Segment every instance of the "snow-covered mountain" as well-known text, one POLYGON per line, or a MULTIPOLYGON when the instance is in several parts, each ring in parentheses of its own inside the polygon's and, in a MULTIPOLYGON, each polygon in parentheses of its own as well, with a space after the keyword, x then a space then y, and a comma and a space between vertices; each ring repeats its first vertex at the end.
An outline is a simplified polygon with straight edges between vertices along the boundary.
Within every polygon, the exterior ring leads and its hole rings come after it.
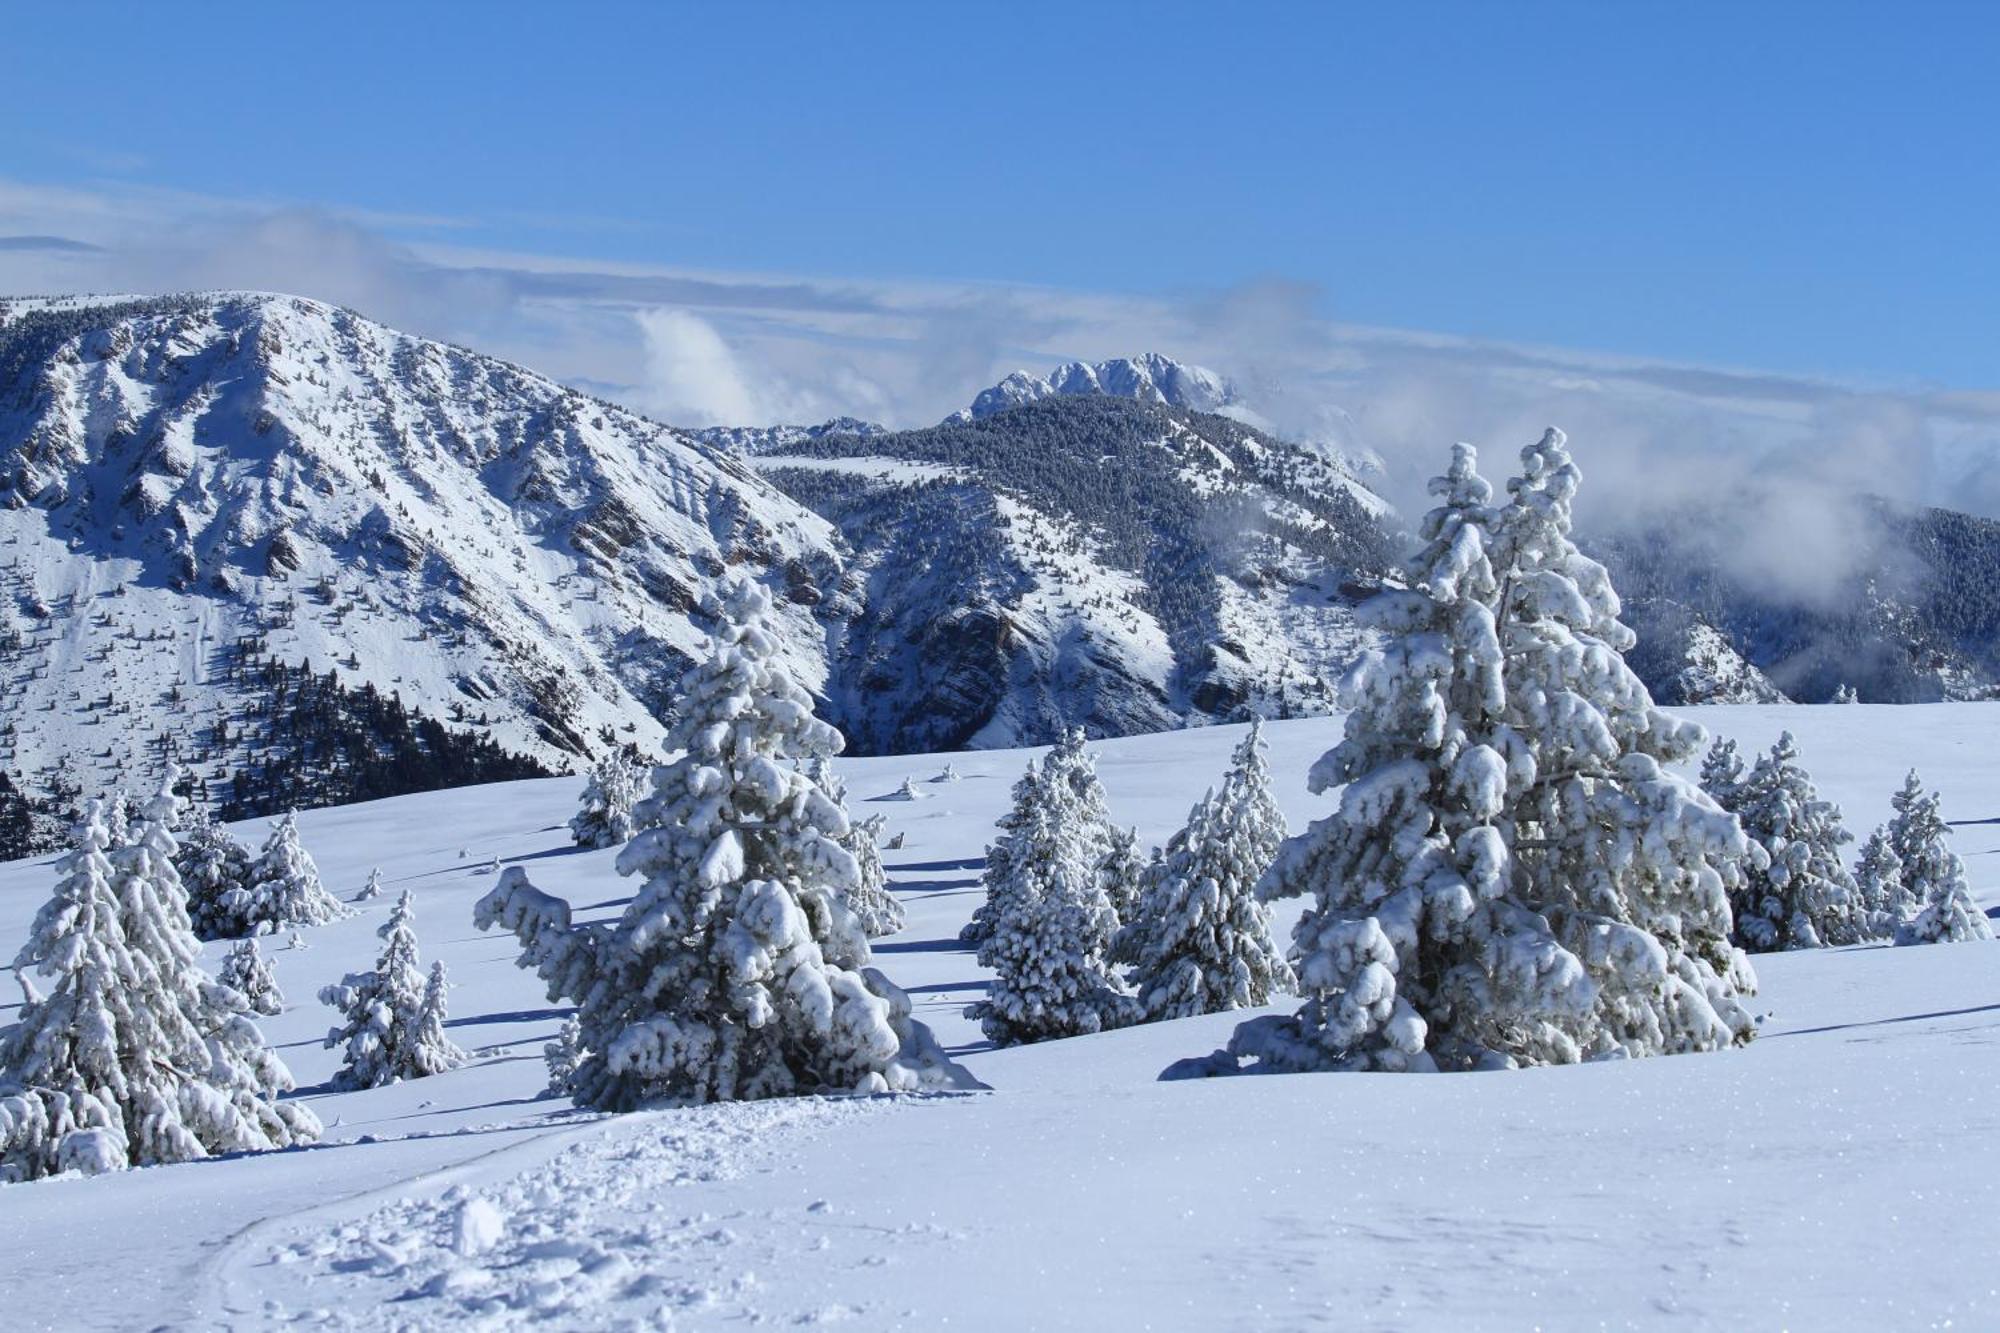
POLYGON ((1057 395, 973 420, 869 437, 827 436, 758 457, 765 475, 836 524, 845 538, 846 574, 828 599, 845 613, 830 623, 828 713, 863 753, 1047 742, 1065 722, 1117 736, 1257 713, 1291 715, 1325 711, 1333 680, 1365 642, 1351 609, 1387 566, 1389 507, 1324 452, 1287 444, 1223 417, 1116 397, 1057 395))
POLYGON ((785 424, 763 427, 721 426, 687 430, 689 437, 705 445, 747 456, 769 452, 834 434, 867 436, 886 433, 888 428, 879 424, 847 416, 840 416, 816 425, 785 424))
POLYGON ((369 712, 376 698, 554 769, 615 742, 650 744, 684 656, 703 640, 702 599, 731 568, 748 568, 790 593, 781 611, 798 676, 817 688, 825 679, 821 634, 811 612, 836 534, 728 455, 506 363, 389 330, 347 311, 287 296, 227 294, 17 311, 0 326, 0 638, 12 687, 0 709, 0 761, 31 784, 89 788, 181 756, 217 801, 311 759, 308 732, 330 724, 290 712, 302 682, 279 680, 275 663, 333 673, 333 712, 369 712))
POLYGON ((978 395, 970 406, 947 417, 947 424, 981 419, 1026 403, 1059 396, 1105 396, 1211 413, 1241 402, 1234 385, 1210 370, 1181 363, 1154 352, 1131 358, 1118 358, 1093 364, 1077 361, 1061 365, 1045 379, 1017 370, 978 395))

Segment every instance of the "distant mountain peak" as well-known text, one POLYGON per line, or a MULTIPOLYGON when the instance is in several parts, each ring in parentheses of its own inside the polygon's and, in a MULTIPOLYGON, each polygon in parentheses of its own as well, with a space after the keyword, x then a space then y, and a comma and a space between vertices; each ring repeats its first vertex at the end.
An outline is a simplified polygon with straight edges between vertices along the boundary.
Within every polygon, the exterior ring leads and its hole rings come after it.
POLYGON ((1056 396, 1110 396, 1210 413, 1242 402, 1234 384, 1211 370, 1179 362, 1157 352, 1093 363, 1074 361, 1059 366, 1044 379, 1016 370, 976 397, 971 406, 951 415, 947 421, 977 420, 1022 404, 1056 396))

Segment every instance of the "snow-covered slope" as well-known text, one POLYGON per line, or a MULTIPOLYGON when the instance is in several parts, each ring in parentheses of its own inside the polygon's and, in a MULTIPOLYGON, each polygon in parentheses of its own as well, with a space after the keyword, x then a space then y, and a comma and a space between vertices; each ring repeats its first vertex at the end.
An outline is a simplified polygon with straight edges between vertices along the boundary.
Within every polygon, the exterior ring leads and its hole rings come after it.
POLYGON ((727 569, 748 567, 792 594, 783 611, 796 674, 815 685, 824 678, 823 640, 811 611, 835 536, 825 522, 790 502, 730 456, 505 363, 392 331, 345 311, 283 295, 227 294, 18 312, 0 326, 0 628, 12 687, 1 704, 0 759, 34 783, 67 768, 72 782, 93 790, 121 768, 130 784, 174 752, 216 781, 287 750, 291 737, 263 734, 272 706, 241 669, 248 653, 334 670, 344 688, 368 687, 556 768, 616 741, 652 744, 669 687, 705 629, 695 608, 727 569))
POLYGON ((864 436, 886 433, 886 426, 843 415, 815 425, 784 424, 765 427, 740 427, 720 426, 695 429, 685 432, 690 438, 714 448, 745 455, 764 453, 834 434, 864 436))
MULTIPOLYGON (((540 1098, 540 1047, 562 1023, 505 938, 469 929, 497 857, 595 914, 615 913, 631 886, 610 869, 615 852, 571 852, 563 829, 579 780, 520 782, 305 813, 298 822, 331 888, 348 898, 379 861, 389 892, 271 956, 291 1006, 264 1025, 330 1130, 321 1148, 0 1189, 0 1269, 9 1328, 266 1327, 296 1319, 330 1327, 605 1327, 625 1319, 690 1329, 843 1321, 866 1328, 1986 1327, 2000 1192, 1984 1163, 2000 1123, 1991 1092, 2000 950, 1985 944, 1760 956, 1762 1036, 1742 1052, 1514 1073, 1446 1076, 1322 1075, 1158 1083, 1165 1064, 1215 1047, 1235 1020, 1222 1015, 994 1052, 959 1013, 986 979, 955 937, 976 903, 979 861, 1026 753, 954 755, 959 782, 933 783, 943 756, 841 760, 855 810, 883 814, 905 845, 884 855, 910 921, 875 957, 991 1093, 906 1100, 798 1101, 595 1118, 540 1098), (309 998, 323 982, 373 961, 377 928, 402 888, 414 892, 421 948, 451 968, 453 1039, 476 1054, 462 1070, 363 1093, 325 1090, 338 1057, 318 1044, 335 1015, 309 998), (908 776, 930 799, 884 801, 908 776)), ((1756 750, 1791 728, 1820 786, 1861 830, 1888 815, 1888 796, 1912 762, 1940 789, 1981 901, 2000 905, 2000 787, 1989 761, 2000 720, 1984 705, 1697 708, 1690 715, 1756 750)), ((1226 763, 1242 729, 1218 726, 1094 745, 1113 815, 1156 844, 1226 763)), ((1339 735, 1337 719, 1268 726, 1276 789, 1294 832, 1331 805, 1303 788, 1306 766, 1339 735)), ((54 879, 43 862, 0 866, 0 954, 10 954, 54 879)))
POLYGON ((1183 364, 1156 352, 1129 358, 1118 358, 1093 364, 1076 361, 1059 366, 1046 379, 1016 370, 977 396, 969 408, 954 413, 947 422, 961 422, 984 418, 1028 402, 1059 396, 1107 396, 1210 413, 1241 403, 1238 393, 1228 380, 1205 368, 1183 364))

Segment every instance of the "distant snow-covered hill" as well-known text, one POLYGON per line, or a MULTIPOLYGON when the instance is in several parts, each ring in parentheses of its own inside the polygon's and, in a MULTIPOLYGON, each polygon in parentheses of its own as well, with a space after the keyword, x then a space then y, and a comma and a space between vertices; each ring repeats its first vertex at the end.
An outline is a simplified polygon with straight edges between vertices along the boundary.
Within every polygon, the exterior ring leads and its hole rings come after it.
POLYGON ((1211 413, 1240 403, 1237 391, 1228 380, 1204 368, 1187 365, 1154 352, 1131 358, 1119 358, 1091 364, 1078 361, 1061 365, 1045 379, 1017 370, 977 396, 971 405, 947 418, 947 424, 981 419, 1023 404, 1057 396, 1105 396, 1211 413))
POLYGON ((834 627, 828 690, 829 715, 863 751, 1045 743, 1067 721, 1112 736, 1259 713, 1298 716, 1328 709, 1332 681, 1366 642, 1351 609, 1388 567, 1392 515, 1384 501, 1325 452, 1276 440, 1230 419, 1114 396, 1059 395, 926 430, 803 441, 755 460, 768 477, 840 527, 849 559, 837 595, 853 612, 834 627))
POLYGON ((315 721, 288 716, 263 662, 309 663, 342 690, 389 698, 450 731, 481 735, 549 770, 618 742, 652 745, 678 669, 703 638, 702 599, 730 569, 747 568, 791 593, 781 610, 798 675, 816 688, 825 677, 815 582, 831 574, 832 529, 726 454, 506 363, 390 330, 344 310, 284 295, 227 294, 20 310, 0 325, 0 641, 11 688, 0 705, 0 762, 32 783, 91 788, 180 756, 219 802, 300 760, 315 721))

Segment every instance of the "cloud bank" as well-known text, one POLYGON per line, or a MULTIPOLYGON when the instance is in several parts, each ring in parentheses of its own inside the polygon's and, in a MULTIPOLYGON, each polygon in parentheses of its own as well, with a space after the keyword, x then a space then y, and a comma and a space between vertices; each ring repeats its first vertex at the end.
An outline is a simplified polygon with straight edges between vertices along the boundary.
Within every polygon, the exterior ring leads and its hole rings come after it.
POLYGON ((1552 421, 1568 429, 1585 470, 1593 522, 1626 526, 1690 511, 1740 512, 1728 546, 1742 567, 1806 597, 1869 572, 1866 494, 2000 515, 2000 394, 1921 386, 1867 386, 1340 324, 1316 288, 1276 278, 1218 292, 1118 295, 1021 287, 715 273, 478 250, 454 243, 454 220, 370 216, 124 188, 56 189, 0 179, 0 244, 0 292, 282 289, 350 306, 385 323, 510 358, 676 424, 773 424, 851 415, 899 426, 931 424, 1010 371, 1156 350, 1231 375, 1257 413, 1285 431, 1381 459, 1381 485, 1406 511, 1422 504, 1421 482, 1460 438, 1481 445, 1489 475, 1505 476, 1518 449, 1552 421))

